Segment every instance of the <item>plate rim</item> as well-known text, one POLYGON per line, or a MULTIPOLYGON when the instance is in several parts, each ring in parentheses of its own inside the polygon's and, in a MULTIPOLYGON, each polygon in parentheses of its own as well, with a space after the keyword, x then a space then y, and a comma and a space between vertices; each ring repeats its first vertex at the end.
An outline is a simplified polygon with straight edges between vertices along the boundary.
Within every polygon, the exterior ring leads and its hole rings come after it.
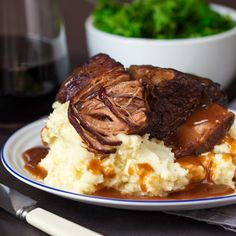
MULTIPOLYGON (((211 203, 211 204, 216 203, 226 203, 229 201, 236 200, 236 190, 233 194, 214 197, 193 199, 179 200, 139 200, 110 198, 106 197, 91 195, 81 194, 53 187, 45 184, 21 174, 16 170, 12 166, 7 160, 6 153, 8 147, 11 143, 18 136, 24 131, 30 129, 35 126, 41 126, 45 119, 46 118, 41 119, 37 120, 26 125, 17 130, 11 134, 2 146, 1 153, 1 160, 3 165, 8 172, 16 178, 24 183, 41 190, 56 195, 63 197, 85 202, 94 203, 100 203, 113 205, 126 206, 171 206, 192 206, 200 204, 203 205, 211 203)), ((236 113, 236 111, 232 112, 236 113)))

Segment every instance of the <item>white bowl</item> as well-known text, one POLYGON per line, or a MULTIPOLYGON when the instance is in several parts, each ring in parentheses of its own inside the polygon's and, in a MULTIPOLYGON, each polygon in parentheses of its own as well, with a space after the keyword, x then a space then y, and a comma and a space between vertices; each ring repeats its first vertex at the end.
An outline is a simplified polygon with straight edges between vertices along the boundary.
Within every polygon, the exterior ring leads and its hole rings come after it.
MULTIPOLYGON (((156 39, 130 38, 119 36, 104 32, 98 29, 93 26, 92 17, 90 16, 86 21, 85 25, 87 40, 87 44, 90 56, 100 53, 105 53, 122 63, 127 67, 133 64, 141 65, 144 64, 149 64, 162 67, 174 68, 181 71, 195 74, 201 76, 210 78, 216 82, 220 83, 225 88, 236 75, 236 27, 225 32, 211 36, 189 39, 176 39, 162 40, 156 39)), ((212 4, 212 8, 221 14, 228 14, 236 21, 236 10, 216 4, 212 4)))

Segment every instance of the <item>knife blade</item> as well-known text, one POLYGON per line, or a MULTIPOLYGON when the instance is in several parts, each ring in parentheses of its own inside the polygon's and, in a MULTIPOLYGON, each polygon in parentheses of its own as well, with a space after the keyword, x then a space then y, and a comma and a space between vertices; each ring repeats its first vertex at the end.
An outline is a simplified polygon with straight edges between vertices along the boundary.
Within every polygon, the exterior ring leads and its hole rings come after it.
POLYGON ((53 236, 73 236, 77 235, 90 236, 97 236, 102 235, 76 224, 43 209, 38 207, 37 202, 29 197, 24 195, 17 191, 11 188, 0 183, 0 207, 14 216, 21 220, 24 220, 35 227, 53 236))
POLYGON ((8 187, 2 184, 0 184, 0 208, 2 208, 6 211, 7 211, 14 216, 20 219, 24 220, 26 216, 27 212, 28 212, 36 208, 37 206, 37 202, 34 200, 20 193, 13 189, 11 189, 8 187))

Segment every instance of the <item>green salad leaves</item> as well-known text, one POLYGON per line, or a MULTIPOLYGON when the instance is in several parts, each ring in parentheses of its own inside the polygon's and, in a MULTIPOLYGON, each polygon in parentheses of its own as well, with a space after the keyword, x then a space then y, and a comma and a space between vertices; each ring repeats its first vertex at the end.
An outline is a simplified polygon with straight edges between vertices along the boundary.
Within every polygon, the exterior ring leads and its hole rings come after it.
POLYGON ((236 24, 230 16, 226 15, 221 15, 215 11, 203 0, 134 0, 129 3, 124 3, 114 0, 99 0, 97 5, 93 13, 95 27, 103 31, 110 33, 127 37, 149 38, 160 39, 188 38, 201 37, 220 33, 228 30, 234 27, 236 24))

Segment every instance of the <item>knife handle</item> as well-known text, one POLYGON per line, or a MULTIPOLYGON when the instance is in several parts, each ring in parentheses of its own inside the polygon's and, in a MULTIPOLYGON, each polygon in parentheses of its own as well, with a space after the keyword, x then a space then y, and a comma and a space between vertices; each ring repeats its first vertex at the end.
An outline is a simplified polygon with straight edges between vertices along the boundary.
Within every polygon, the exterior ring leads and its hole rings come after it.
POLYGON ((101 235, 95 232, 85 228, 81 226, 67 220, 52 213, 40 208, 36 208, 28 213, 26 216, 26 221, 33 226, 45 232, 50 235, 55 236, 76 236, 80 235, 87 236, 101 236, 101 235))

